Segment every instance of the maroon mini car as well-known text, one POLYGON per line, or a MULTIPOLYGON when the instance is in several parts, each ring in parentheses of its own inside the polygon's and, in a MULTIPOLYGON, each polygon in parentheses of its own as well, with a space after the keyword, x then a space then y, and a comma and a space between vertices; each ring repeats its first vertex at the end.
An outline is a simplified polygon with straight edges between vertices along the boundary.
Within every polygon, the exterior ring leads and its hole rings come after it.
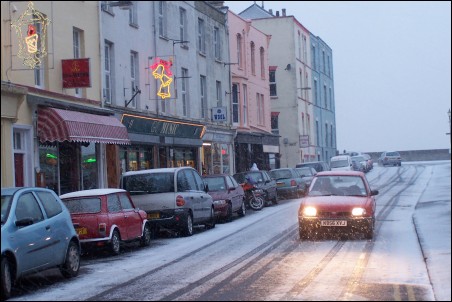
POLYGON ((238 184, 236 180, 231 176, 227 174, 215 174, 213 175, 204 175, 203 178, 207 184, 209 189, 208 194, 212 196, 214 204, 215 215, 220 219, 227 221, 232 221, 233 213, 237 213, 240 217, 246 215, 246 208, 244 200, 244 192, 242 186, 238 184))
POLYGON ((135 207, 128 192, 122 189, 117 189, 110 188, 106 189, 95 189, 72 192, 60 196, 63 202, 70 211, 73 224, 79 237, 82 249, 95 248, 105 248, 109 249, 111 253, 116 255, 120 253, 120 247, 121 243, 130 242, 135 240, 140 242, 141 246, 146 246, 150 245, 151 237, 151 225, 147 220, 147 216, 146 212, 135 207))

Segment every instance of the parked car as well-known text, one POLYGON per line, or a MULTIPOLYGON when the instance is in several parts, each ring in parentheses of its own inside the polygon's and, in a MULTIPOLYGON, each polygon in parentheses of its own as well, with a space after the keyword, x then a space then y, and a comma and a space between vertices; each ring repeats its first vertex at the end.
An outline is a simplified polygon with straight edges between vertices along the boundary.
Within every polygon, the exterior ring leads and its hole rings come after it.
POLYGON ((127 242, 139 241, 141 246, 149 246, 151 241, 151 226, 148 222, 146 212, 135 207, 128 192, 122 189, 107 188, 109 189, 92 189, 68 193, 60 196, 63 202, 69 210, 71 214, 72 221, 79 237, 82 248, 82 250, 97 249, 108 249, 112 254, 117 255, 120 253, 121 245, 127 242))
POLYGON ((80 266, 80 245, 78 237, 71 220, 70 213, 55 192, 49 189, 33 187, 13 187, 1 189, 1 296, 2 300, 8 299, 11 295, 12 286, 23 276, 52 268, 58 267, 64 277, 70 278, 78 275, 80 266))
POLYGON ((364 233, 365 239, 372 239, 374 231, 376 210, 376 202, 375 197, 379 191, 371 189, 364 173, 357 171, 340 171, 319 172, 314 178, 309 189, 307 196, 303 198, 300 204, 298 212, 299 232, 300 239, 305 239, 313 237, 319 233, 325 233, 338 234, 359 232, 364 233))
POLYGON ((298 168, 295 168, 295 169, 299 174, 302 179, 303 183, 304 181, 306 185, 307 190, 308 189, 311 183, 313 178, 317 173, 317 172, 314 168, 310 167, 302 167, 298 168))
POLYGON ((212 197, 208 193, 208 188, 197 170, 189 166, 183 167, 151 169, 136 171, 131 171, 123 173, 121 179, 121 187, 129 192, 135 205, 146 212, 148 220, 150 220, 157 232, 162 227, 176 231, 185 236, 189 236, 193 235, 193 225, 204 225, 206 229, 215 228, 216 218, 212 197))
POLYGON ((368 172, 369 169, 368 166, 366 159, 361 155, 357 155, 351 157, 353 165, 353 170, 358 171, 364 172, 364 173, 368 172))
POLYGON ((362 153, 361 155, 366 159, 368 170, 369 171, 373 169, 373 161, 370 155, 366 153, 362 153))
POLYGON ((297 198, 302 197, 305 193, 307 188, 306 184, 302 179, 299 173, 293 168, 279 168, 277 169, 273 169, 269 171, 271 177, 276 180, 277 190, 277 194, 279 199, 290 198, 297 198))
POLYGON ((348 171, 352 171, 353 169, 353 163, 350 155, 338 155, 338 156, 334 156, 330 159, 330 163, 331 171, 344 170, 348 171))
POLYGON ((273 204, 277 204, 278 200, 276 186, 276 181, 270 177, 267 171, 263 170, 258 170, 260 171, 256 171, 240 172, 233 175, 233 176, 238 183, 241 184, 246 183, 247 179, 253 183, 258 189, 258 190, 262 190, 263 195, 267 206, 273 204))
POLYGON ((240 217, 245 216, 246 212, 246 207, 244 198, 245 194, 242 186, 238 184, 236 180, 231 176, 227 174, 214 174, 212 175, 204 175, 203 178, 209 189, 208 194, 212 196, 213 200, 216 217, 228 222, 232 220, 233 213, 237 213, 240 217))
POLYGON ((385 151, 380 156, 378 160, 378 164, 381 166, 391 165, 396 166, 401 166, 401 162, 402 160, 400 154, 398 153, 400 152, 394 151, 389 152, 385 151))
POLYGON ((317 172, 325 171, 329 171, 331 170, 330 166, 327 162, 323 161, 316 161, 312 162, 307 162, 296 164, 296 168, 306 167, 310 167, 314 168, 317 172))

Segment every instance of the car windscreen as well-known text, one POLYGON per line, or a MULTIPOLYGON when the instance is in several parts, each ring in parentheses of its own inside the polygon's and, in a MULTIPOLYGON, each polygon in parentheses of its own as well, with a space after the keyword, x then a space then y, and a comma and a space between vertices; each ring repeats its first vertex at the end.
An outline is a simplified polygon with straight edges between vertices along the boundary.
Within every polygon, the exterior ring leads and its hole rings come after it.
POLYGON ((170 172, 163 172, 161 173, 149 173, 129 175, 123 177, 122 182, 122 188, 130 192, 131 195, 147 193, 147 194, 158 193, 165 193, 174 192, 174 173, 170 172))
POLYGON ((250 172, 246 173, 240 173, 236 174, 233 176, 239 184, 240 183, 244 183, 248 180, 245 179, 248 178, 252 183, 256 183, 263 182, 263 178, 262 173, 258 172, 250 172))
POLYGON ((292 173, 288 170, 274 170, 269 172, 270 176, 275 179, 286 179, 291 178, 293 177, 292 173))
POLYGON ((70 212, 71 214, 80 213, 95 213, 100 212, 101 208, 101 199, 97 197, 82 197, 84 198, 62 199, 62 200, 70 212))
POLYGON ((223 177, 205 177, 204 180, 208 185, 209 189, 209 191, 223 191, 226 189, 226 185, 223 177))
POLYGON ((310 176, 314 175, 312 174, 310 169, 306 167, 307 168, 296 168, 296 169, 300 176, 310 176))

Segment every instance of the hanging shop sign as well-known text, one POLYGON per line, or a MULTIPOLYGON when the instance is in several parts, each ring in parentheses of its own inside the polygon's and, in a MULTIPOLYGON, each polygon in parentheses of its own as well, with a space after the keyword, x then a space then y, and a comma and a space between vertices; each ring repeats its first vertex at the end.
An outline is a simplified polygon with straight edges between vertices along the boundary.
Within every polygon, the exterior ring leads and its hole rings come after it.
POLYGON ((299 138, 299 144, 300 148, 304 148, 309 147, 309 135, 300 135, 299 138))
POLYGON ((11 27, 14 28, 18 39, 18 51, 17 56, 23 60, 23 64, 31 69, 35 68, 41 64, 42 60, 47 54, 46 44, 47 34, 47 27, 51 21, 42 13, 34 9, 34 4, 30 1, 28 4, 26 11, 21 14, 20 17, 11 23, 11 27))
POLYGON ((173 76, 171 69, 172 64, 172 60, 168 61, 159 58, 155 58, 155 63, 151 66, 152 74, 154 78, 159 79, 159 89, 157 95, 163 99, 171 97, 171 84, 173 80, 172 76, 173 76))
POLYGON ((74 88, 91 87, 90 74, 90 68, 89 59, 86 58, 82 59, 72 59, 62 60, 62 68, 63 88, 74 88))
POLYGON ((212 121, 217 122, 223 122, 227 120, 227 108, 225 107, 213 107, 212 110, 212 121))

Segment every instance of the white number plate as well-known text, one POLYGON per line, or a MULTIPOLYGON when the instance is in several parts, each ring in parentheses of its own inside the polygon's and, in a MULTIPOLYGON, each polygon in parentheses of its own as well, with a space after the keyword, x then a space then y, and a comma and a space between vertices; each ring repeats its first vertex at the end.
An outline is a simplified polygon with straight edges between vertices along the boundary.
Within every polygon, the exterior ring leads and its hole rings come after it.
POLYGON ((347 226, 347 221, 345 220, 321 220, 321 226, 347 226))

